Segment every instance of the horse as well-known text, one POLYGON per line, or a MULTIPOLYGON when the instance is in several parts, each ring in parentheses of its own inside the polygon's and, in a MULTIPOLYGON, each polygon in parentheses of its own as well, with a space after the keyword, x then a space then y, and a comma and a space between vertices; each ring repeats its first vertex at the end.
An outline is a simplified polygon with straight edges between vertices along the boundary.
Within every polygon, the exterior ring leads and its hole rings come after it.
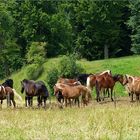
POLYGON ((11 101, 13 103, 14 109, 16 107, 16 103, 14 99, 14 93, 12 88, 8 87, 0 86, 0 95, 1 105, 2 107, 3 100, 6 99, 7 99, 7 107, 11 105, 11 101))
POLYGON ((77 80, 81 82, 82 85, 86 85, 87 79, 91 74, 92 76, 91 72, 90 74, 80 74, 77 76, 77 80))
MULTIPOLYGON (((76 79, 60 78, 57 80, 57 83, 66 84, 70 86, 74 86, 81 85, 80 81, 79 81, 76 79)), ((58 102, 60 103, 65 101, 64 100, 63 96, 61 92, 61 90, 58 90, 60 91, 56 91, 58 92, 56 97, 58 102)), ((78 102, 78 99, 75 99, 75 105, 77 100, 78 102)), ((54 93, 55 91, 56 93, 55 89, 56 90, 54 85, 54 93)))
POLYGON ((26 97, 25 95, 25 106, 27 107, 28 105, 31 106, 33 105, 33 101, 32 101, 34 96, 37 96, 38 106, 39 108, 42 104, 42 99, 44 103, 44 107, 46 107, 46 101, 49 96, 49 93, 46 86, 45 86, 44 82, 40 81, 36 82, 32 80, 29 80, 25 79, 21 81, 21 92, 22 94, 25 90, 26 97), (28 100, 28 104, 27 106, 27 102, 28 100))
POLYGON ((126 89, 129 94, 129 97, 131 94, 131 101, 133 101, 133 94, 137 95, 136 96, 136 100, 139 100, 140 90, 140 77, 132 76, 126 74, 124 77, 123 81, 123 85, 124 85, 126 89))
POLYGON ((112 74, 110 70, 107 70, 101 73, 94 74, 90 75, 87 79, 87 83, 86 84, 88 88, 88 89, 92 90, 96 83, 96 78, 99 77, 107 77, 109 75, 113 76, 112 75, 112 74))
MULTIPOLYGON (((21 102, 22 100, 22 98, 16 91, 13 87, 14 81, 13 83, 13 79, 6 79, 8 80, 4 80, 6 81, 0 85, 6 87, 10 87, 13 91, 14 93, 14 97, 15 95, 21 102)), ((1 105, 3 101, 4 100, 1 100, 1 105)), ((11 102, 10 103, 11 105, 11 102)))
MULTIPOLYGON (((104 89, 102 90, 109 88, 107 89, 111 89, 111 99, 113 102, 113 97, 112 96, 114 87, 116 82, 119 81, 121 84, 123 81, 123 75, 118 74, 113 76, 109 75, 105 77, 104 76, 100 76, 96 77, 96 82, 95 80, 96 86, 96 90, 97 98, 97 102, 100 101, 101 101, 100 96, 102 89, 104 89)), ((103 99, 104 101, 104 98, 103 99)))
POLYGON ((72 79, 64 78, 60 77, 57 81, 57 83, 63 83, 64 84, 77 82, 77 79, 72 79))
POLYGON ((90 90, 89 90, 84 86, 83 85, 71 86, 64 84, 59 83, 55 84, 55 87, 59 90, 61 90, 63 96, 65 101, 65 105, 67 108, 67 100, 69 100, 70 106, 71 108, 71 99, 77 99, 78 103, 78 107, 80 107, 79 100, 79 96, 82 96, 82 101, 84 105, 88 105, 87 104, 89 100, 88 98, 90 93, 90 90))
POLYGON ((2 86, 6 87, 7 86, 12 88, 13 90, 13 80, 11 79, 7 79, 7 81, 6 79, 4 83, 2 83, 2 86))

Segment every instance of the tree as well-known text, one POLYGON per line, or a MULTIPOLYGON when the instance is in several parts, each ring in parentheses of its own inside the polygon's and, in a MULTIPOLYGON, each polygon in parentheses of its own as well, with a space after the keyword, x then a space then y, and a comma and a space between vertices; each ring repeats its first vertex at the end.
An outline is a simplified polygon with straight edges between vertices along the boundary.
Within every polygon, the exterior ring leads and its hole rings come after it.
POLYGON ((132 29, 132 33, 131 37, 132 43, 132 50, 135 54, 136 53, 140 54, 140 14, 139 10, 140 12, 140 6, 139 8, 140 2, 139 0, 134 0, 136 1, 130 1, 130 6, 129 4, 131 11, 131 15, 129 21, 128 19, 128 24, 132 29))
POLYGON ((1 47, 0 56, 0 65, 1 67, 0 74, 1 72, 0 77, 3 78, 10 75, 11 73, 12 72, 20 68, 22 64, 22 61, 20 61, 19 53, 19 49, 16 43, 15 43, 16 41, 13 35, 14 34, 13 19, 10 13, 11 12, 7 10, 6 5, 3 1, 1 2, 0 3, 0 35, 0 49, 1 47))

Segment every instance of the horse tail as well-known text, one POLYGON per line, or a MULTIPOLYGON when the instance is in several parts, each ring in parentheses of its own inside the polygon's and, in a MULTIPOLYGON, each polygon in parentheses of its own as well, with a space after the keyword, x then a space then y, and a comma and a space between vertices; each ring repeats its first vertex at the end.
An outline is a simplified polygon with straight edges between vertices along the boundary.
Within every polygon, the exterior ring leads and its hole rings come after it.
POLYGON ((17 93, 15 89, 12 89, 15 96, 21 101, 22 101, 22 97, 17 93))
POLYGON ((86 82, 87 88, 91 90, 90 79, 90 77, 87 78, 87 84, 86 82))
POLYGON ((97 99, 97 103, 99 99, 99 85, 97 79, 95 83, 96 94, 97 98, 96 96, 97 99))

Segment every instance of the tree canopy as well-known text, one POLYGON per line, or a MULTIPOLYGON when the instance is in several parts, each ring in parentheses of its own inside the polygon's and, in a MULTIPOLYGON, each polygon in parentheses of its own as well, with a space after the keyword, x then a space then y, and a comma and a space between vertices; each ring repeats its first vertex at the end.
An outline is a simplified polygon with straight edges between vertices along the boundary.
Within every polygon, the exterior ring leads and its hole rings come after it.
POLYGON ((85 58, 89 60, 103 59, 103 58, 124 56, 133 54, 134 53, 140 53, 140 42, 139 13, 139 8, 140 3, 138 0, 134 1, 94 1, 88 0, 64 1, 28 0, 14 0, 8 1, 0 0, 0 46, 1 50, 0 55, 0 77, 2 78, 9 75, 14 71, 21 68, 23 64, 34 63, 42 63, 47 58, 51 57, 55 57, 59 55, 70 54, 77 54, 81 58, 85 58))

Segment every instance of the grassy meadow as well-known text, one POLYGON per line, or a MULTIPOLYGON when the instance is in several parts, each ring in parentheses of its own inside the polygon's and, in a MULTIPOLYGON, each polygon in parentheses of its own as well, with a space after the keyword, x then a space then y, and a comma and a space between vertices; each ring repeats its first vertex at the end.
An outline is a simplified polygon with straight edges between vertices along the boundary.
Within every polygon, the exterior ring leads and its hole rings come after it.
MULTIPOLYGON (((75 107, 69 108, 59 109, 54 99, 53 99, 50 107, 48 103, 48 107, 47 110, 34 108, 24 108, 24 99, 22 103, 16 99, 18 108, 14 109, 10 108, 3 107, 0 111, 0 127, 0 140, 63 140, 119 140, 140 140, 140 121, 139 117, 140 111, 140 106, 138 102, 131 103, 128 98, 123 87, 118 83, 115 88, 116 92, 116 102, 111 102, 110 99, 105 99, 105 101, 101 103, 97 103, 94 99, 87 107, 75 107)), ((117 58, 112 59, 96 61, 90 61, 82 60, 78 61, 85 69, 87 73, 92 73, 101 72, 104 70, 110 69, 113 74, 121 74, 140 75, 140 66, 139 64, 140 60, 140 56, 133 56, 129 57, 117 58)), ((15 73, 10 77, 16 82, 14 86, 18 93, 20 93, 20 81, 25 78, 27 78, 26 73, 28 66, 22 68, 22 70, 15 73)), ((48 69, 52 66, 57 66, 60 58, 47 59, 43 66, 45 70, 42 75, 40 75, 39 79, 45 81, 48 69)), ((24 97, 24 95, 21 96, 24 97)))

